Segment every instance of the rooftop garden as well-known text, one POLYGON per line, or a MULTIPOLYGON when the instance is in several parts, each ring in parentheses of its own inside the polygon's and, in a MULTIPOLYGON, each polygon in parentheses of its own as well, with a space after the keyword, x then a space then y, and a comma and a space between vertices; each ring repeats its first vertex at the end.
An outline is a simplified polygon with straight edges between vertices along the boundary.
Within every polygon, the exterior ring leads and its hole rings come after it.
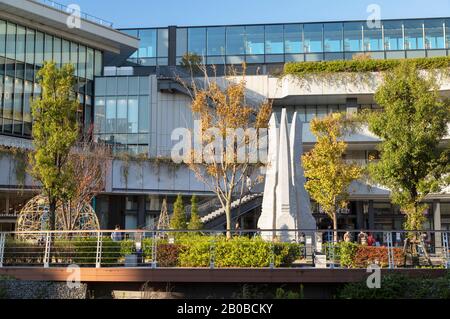
MULTIPOLYGON (((351 60, 328 61, 314 62, 293 62, 285 64, 284 75, 293 75, 301 78, 310 75, 315 75, 335 73, 354 73, 377 72, 381 72, 391 70, 399 66, 404 59, 376 60, 366 56, 366 58, 351 60)), ((425 58, 407 59, 408 63, 415 65, 419 69, 427 70, 446 69, 450 69, 450 57, 434 57, 430 58, 425 58)))

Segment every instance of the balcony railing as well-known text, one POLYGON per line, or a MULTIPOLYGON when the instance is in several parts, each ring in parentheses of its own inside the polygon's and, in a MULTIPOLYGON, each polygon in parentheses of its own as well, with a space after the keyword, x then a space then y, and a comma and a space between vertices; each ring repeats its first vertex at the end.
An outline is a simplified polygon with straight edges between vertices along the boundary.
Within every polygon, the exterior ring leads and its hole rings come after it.
MULTIPOLYGON (((34 0, 37 2, 47 6, 66 13, 71 14, 76 13, 76 10, 73 9, 65 5, 49 0, 34 0)), ((109 28, 113 28, 113 23, 108 21, 91 15, 83 12, 79 12, 81 18, 89 21, 109 28)))
POLYGON ((426 267, 449 268, 449 231, 434 231, 418 232, 394 231, 272 230, 233 230, 233 239, 227 240, 224 231, 155 231, 137 230, 133 231, 10 232, 0 232, 0 268, 15 267, 67 267, 72 265, 94 268, 106 267, 175 268, 270 268, 275 269, 298 268, 318 268, 363 269, 375 265, 384 268, 409 268, 426 267))

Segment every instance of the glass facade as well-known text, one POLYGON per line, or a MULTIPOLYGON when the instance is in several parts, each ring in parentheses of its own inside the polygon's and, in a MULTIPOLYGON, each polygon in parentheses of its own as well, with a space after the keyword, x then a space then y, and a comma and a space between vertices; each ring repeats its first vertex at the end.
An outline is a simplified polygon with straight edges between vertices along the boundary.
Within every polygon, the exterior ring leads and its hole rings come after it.
POLYGON ((168 60, 169 34, 168 28, 160 28, 158 29, 122 29, 120 31, 140 39, 140 47, 130 58, 131 61, 140 65, 147 66, 168 65, 168 60))
MULTIPOLYGON (((357 53, 368 53, 376 59, 435 56, 444 56, 448 54, 450 39, 450 19, 433 19, 391 20, 382 21, 380 25, 370 26, 365 21, 318 23, 254 25, 187 27, 176 28, 176 59, 179 64, 182 56, 187 52, 199 54, 204 60, 206 64, 238 64, 243 62, 260 64, 269 63, 281 63, 295 61, 312 61, 350 59, 357 53)), ((141 49, 131 57, 133 61, 146 65, 167 65, 162 63, 158 63, 158 59, 163 58, 160 62, 167 62, 168 49, 165 42, 161 45, 158 33, 163 32, 168 33, 167 29, 143 29, 139 30, 122 30, 125 32, 141 38, 141 49), (152 49, 148 51, 149 43, 152 49)))
POLYGON ((84 118, 86 126, 90 124, 94 76, 102 75, 102 52, 93 49, 61 38, 13 23, 6 21, 0 20, 0 134, 5 134, 26 137, 31 137, 32 121, 30 107, 31 99, 40 95, 40 89, 35 80, 35 75, 42 66, 44 61, 52 60, 59 66, 69 63, 73 63, 78 77, 77 88, 80 103, 80 110, 78 116, 81 123, 84 118))
POLYGON ((116 152, 120 152, 127 151, 134 154, 148 153, 149 138, 150 108, 150 88, 149 77, 124 76, 122 77, 97 77, 95 83, 95 100, 94 133, 97 139, 101 140, 113 145, 116 152))

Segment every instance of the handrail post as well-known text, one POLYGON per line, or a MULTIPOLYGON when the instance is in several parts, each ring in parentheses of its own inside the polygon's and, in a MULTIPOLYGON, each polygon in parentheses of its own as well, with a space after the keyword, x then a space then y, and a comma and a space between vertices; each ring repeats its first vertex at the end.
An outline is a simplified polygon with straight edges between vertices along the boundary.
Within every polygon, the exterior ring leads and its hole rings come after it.
POLYGON ((47 232, 46 234, 45 249, 44 254, 44 258, 43 262, 44 264, 44 268, 49 268, 50 262, 50 253, 51 243, 52 237, 50 232, 47 232))
POLYGON ((392 232, 387 232, 386 236, 388 253, 388 257, 389 269, 395 269, 395 262, 394 257, 392 232))
POLYGON ((156 269, 157 267, 157 236, 158 238, 157 232, 153 232, 152 250, 152 260, 151 267, 152 269, 156 269))
POLYGON ((102 250, 102 237, 100 233, 101 232, 97 232, 97 241, 96 258, 96 268, 101 268, 102 250))
POLYGON ((4 252, 6 241, 6 235, 5 233, 1 233, 0 236, 0 268, 3 268, 4 256, 4 252))

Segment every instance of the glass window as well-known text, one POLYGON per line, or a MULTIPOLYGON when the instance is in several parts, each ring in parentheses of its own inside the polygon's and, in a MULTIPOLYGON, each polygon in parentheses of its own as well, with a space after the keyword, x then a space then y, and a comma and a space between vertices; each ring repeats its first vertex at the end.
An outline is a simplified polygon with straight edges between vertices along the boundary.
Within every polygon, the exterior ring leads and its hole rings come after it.
POLYGON ((140 44, 139 52, 138 54, 140 58, 143 57, 156 57, 157 49, 156 50, 157 40, 157 31, 154 29, 149 29, 145 30, 140 30, 139 32, 140 44))
POLYGON ((363 51, 362 42, 362 32, 363 28, 362 23, 344 23, 344 44, 345 48, 344 48, 346 52, 356 52, 363 51))
POLYGON ((304 46, 303 45, 302 29, 302 25, 285 25, 284 30, 285 52, 290 54, 294 54, 303 53, 304 46))
POLYGON ((127 133, 127 98, 123 96, 121 96, 117 98, 117 128, 116 132, 119 133, 127 133))
POLYGON ((55 63, 56 63, 58 67, 61 66, 61 44, 61 40, 62 39, 54 37, 53 50, 53 59, 55 63))
POLYGON ((304 48, 306 53, 310 53, 323 52, 322 29, 323 28, 322 24, 305 24, 304 27, 304 48))
POLYGON ((16 29, 17 31, 16 25, 8 22, 7 25, 6 47, 6 57, 10 58, 11 59, 15 59, 16 43, 16 29))
POLYGON ((0 56, 5 56, 6 42, 6 22, 2 20, 0 20, 0 56))
POLYGON ((149 77, 139 77, 139 94, 149 94, 150 89, 149 85, 150 85, 149 77))
POLYGON ((137 97, 129 97, 128 102, 128 133, 138 133, 139 114, 138 99, 137 97))
POLYGON ((97 97, 95 100, 95 110, 94 125, 94 129, 95 133, 105 133, 105 98, 103 97, 97 97))
POLYGON ((363 24, 364 28, 364 51, 382 51, 384 50, 383 46, 382 33, 382 28, 370 28, 366 25, 368 24, 363 24))
POLYGON ((177 29, 177 36, 176 53, 178 57, 180 57, 184 55, 187 51, 187 29, 185 28, 181 28, 183 29, 177 29))
POLYGON ((384 29, 385 45, 385 49, 389 51, 392 50, 404 50, 403 39, 402 22, 400 21, 386 21, 388 22, 384 22, 384 29))
POLYGON ((405 21, 404 25, 405 29, 405 49, 408 50, 424 49, 424 36, 423 31, 424 33, 423 26, 423 21, 405 21))
POLYGON ((207 31, 207 54, 210 56, 221 56, 225 55, 225 28, 223 27, 214 27, 212 28, 208 28, 207 31))
POLYGON ((281 25, 275 25, 273 26, 266 26, 265 29, 265 50, 266 54, 283 54, 284 52, 283 26, 281 25))
POLYGON ((53 37, 47 34, 45 34, 44 37, 45 44, 44 53, 44 61, 52 61, 53 57, 53 37))
POLYGON ((227 55, 241 55, 245 54, 245 40, 244 36, 245 32, 244 27, 228 27, 226 30, 227 37, 226 40, 226 46, 227 55))
MULTIPOLYGON (((139 38, 138 34, 138 30, 121 30, 121 32, 122 32, 129 35, 134 37, 139 38)), ((137 58, 138 56, 138 51, 134 52, 130 57, 131 58, 137 58)))
POLYGON ((44 57, 43 53, 44 51, 44 37, 43 33, 39 32, 36 32, 36 36, 35 59, 35 63, 38 65, 42 65, 44 57))
POLYGON ((103 65, 102 52, 97 50, 95 50, 95 76, 101 76, 102 74, 103 65))
POLYGON ((168 29, 159 29, 158 32, 158 37, 157 52, 157 56, 160 57, 168 57, 168 29))
POLYGON ((140 96, 139 99, 139 133, 148 133, 149 131, 149 100, 148 96, 140 96))
POLYGON ((34 55, 35 49, 35 31, 30 29, 27 29, 26 34, 26 55, 25 62, 30 64, 34 64, 34 60, 35 54, 34 55))
POLYGON ((25 28, 21 26, 17 26, 17 33, 16 52, 16 60, 23 62, 25 62, 25 46, 26 30, 25 28))
POLYGON ((70 62, 70 42, 65 40, 63 40, 62 43, 62 63, 63 65, 71 63, 70 62))
POLYGON ((109 97, 111 98, 107 98, 106 105, 106 133, 115 133, 116 127, 116 98, 114 97, 109 97))
POLYGON ((93 80, 94 76, 94 50, 90 48, 87 48, 86 70, 86 78, 90 80, 93 80))
POLYGON ((86 47, 82 45, 79 45, 79 51, 78 72, 78 76, 82 78, 86 78, 86 47))
POLYGON ((202 57, 206 56, 206 29, 204 28, 189 28, 188 31, 188 50, 190 53, 194 53, 202 57))
POLYGON ((246 54, 249 55, 260 55, 264 54, 264 26, 249 26, 247 27, 246 28, 246 54))
POLYGON ((75 75, 78 76, 78 68, 79 64, 78 59, 78 44, 71 42, 71 62, 73 65, 75 69, 75 75))
POLYGON ((324 26, 324 46, 325 52, 340 52, 344 51, 342 50, 343 44, 342 46, 343 35, 342 24, 340 23, 325 23, 324 26))
POLYGON ((444 32, 444 20, 425 20, 425 31, 426 39, 425 46, 426 44, 426 49, 444 49, 445 47, 444 32))
POLYGON ((450 48, 450 19, 447 19, 445 22, 445 27, 446 33, 445 31, 446 37, 446 47, 449 48, 450 48))

